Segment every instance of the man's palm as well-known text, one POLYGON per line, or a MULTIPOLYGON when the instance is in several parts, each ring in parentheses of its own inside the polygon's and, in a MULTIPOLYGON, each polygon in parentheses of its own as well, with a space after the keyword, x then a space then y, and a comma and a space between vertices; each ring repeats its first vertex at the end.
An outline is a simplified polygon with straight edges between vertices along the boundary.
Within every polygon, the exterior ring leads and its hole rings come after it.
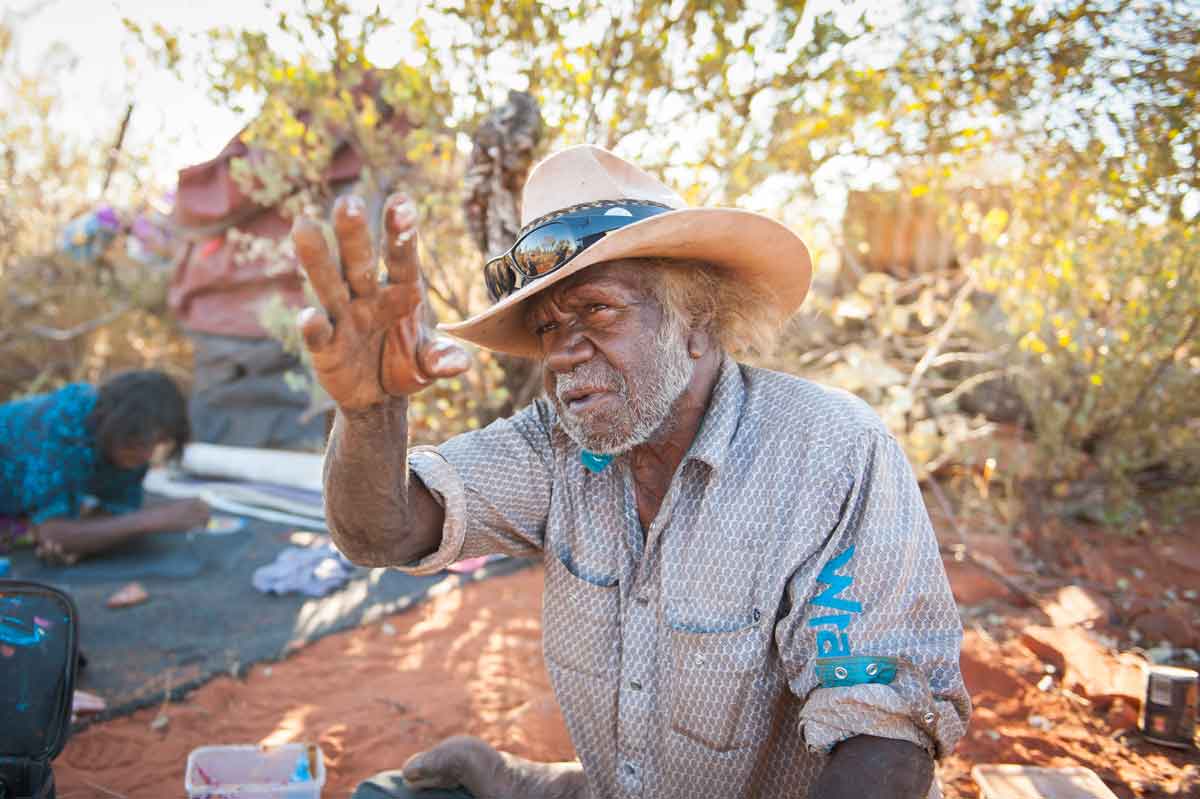
POLYGON ((377 405, 390 396, 406 396, 420 390, 436 378, 452 376, 467 368, 466 353, 449 341, 435 339, 424 323, 424 300, 416 243, 416 212, 411 202, 404 195, 393 195, 384 206, 384 258, 389 280, 381 285, 377 279, 377 260, 361 200, 353 197, 339 199, 334 208, 334 227, 338 245, 337 257, 330 252, 319 224, 307 218, 298 218, 292 233, 298 257, 323 308, 305 308, 297 322, 310 353, 319 382, 342 409, 353 410, 377 405))

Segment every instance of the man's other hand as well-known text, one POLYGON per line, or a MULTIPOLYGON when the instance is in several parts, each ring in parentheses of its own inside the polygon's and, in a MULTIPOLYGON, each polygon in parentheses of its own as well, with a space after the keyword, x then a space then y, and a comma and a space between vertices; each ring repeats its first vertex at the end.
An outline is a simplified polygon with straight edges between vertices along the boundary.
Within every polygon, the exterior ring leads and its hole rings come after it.
POLYGON ((408 785, 417 790, 463 787, 475 797, 519 797, 523 799, 583 799, 586 794, 586 781, 579 762, 539 763, 496 750, 481 739, 469 736, 456 736, 443 741, 430 750, 412 756, 403 767, 403 778, 408 785))

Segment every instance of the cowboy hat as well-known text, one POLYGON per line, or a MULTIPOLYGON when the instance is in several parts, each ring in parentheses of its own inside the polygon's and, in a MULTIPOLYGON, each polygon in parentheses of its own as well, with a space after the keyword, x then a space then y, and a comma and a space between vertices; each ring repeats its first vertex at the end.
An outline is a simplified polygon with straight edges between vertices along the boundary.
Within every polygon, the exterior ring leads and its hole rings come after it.
POLYGON ((531 224, 570 206, 605 201, 632 200, 663 204, 672 209, 613 230, 557 269, 535 279, 464 322, 438 325, 445 332, 490 350, 533 358, 540 357, 539 341, 524 324, 524 304, 530 297, 592 265, 617 259, 655 257, 702 260, 759 286, 785 318, 797 309, 808 291, 811 278, 811 261, 805 245, 788 227, 762 214, 731 208, 690 208, 680 196, 652 176, 610 152, 596 146, 580 145, 552 154, 532 169, 523 191, 522 235, 531 224))

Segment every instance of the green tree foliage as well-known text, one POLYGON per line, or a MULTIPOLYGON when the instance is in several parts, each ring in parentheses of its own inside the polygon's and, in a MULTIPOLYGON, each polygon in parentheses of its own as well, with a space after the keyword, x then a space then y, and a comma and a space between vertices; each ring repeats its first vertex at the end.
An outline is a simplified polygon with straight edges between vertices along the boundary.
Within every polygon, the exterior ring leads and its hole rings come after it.
POLYGON ((903 79, 913 92, 911 114, 898 117, 894 130, 913 122, 930 136, 914 172, 927 178, 910 189, 943 196, 961 234, 980 246, 968 267, 1005 312, 1014 374, 1037 434, 1045 476, 1053 481, 1100 477, 1108 486, 1108 513, 1129 511, 1138 488, 1195 485, 1200 476, 1200 353, 1195 344, 1200 315, 1200 257, 1194 220, 1200 205, 1197 160, 1200 155, 1200 11, 1192 4, 1172 2, 1111 3, 1068 0, 1047 4, 1008 0, 987 0, 972 19, 932 16, 934 35, 902 61, 903 79), (1003 208, 951 202, 963 176, 954 166, 1002 161, 1015 165, 1005 180, 1003 208))

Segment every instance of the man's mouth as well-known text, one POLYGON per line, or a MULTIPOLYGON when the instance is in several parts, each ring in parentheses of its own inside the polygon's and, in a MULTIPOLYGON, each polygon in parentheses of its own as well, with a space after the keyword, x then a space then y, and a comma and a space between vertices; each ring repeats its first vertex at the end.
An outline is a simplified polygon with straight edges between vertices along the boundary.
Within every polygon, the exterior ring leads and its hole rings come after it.
POLYGON ((560 399, 565 408, 573 413, 585 411, 614 395, 611 390, 601 387, 577 387, 561 393, 560 399))

